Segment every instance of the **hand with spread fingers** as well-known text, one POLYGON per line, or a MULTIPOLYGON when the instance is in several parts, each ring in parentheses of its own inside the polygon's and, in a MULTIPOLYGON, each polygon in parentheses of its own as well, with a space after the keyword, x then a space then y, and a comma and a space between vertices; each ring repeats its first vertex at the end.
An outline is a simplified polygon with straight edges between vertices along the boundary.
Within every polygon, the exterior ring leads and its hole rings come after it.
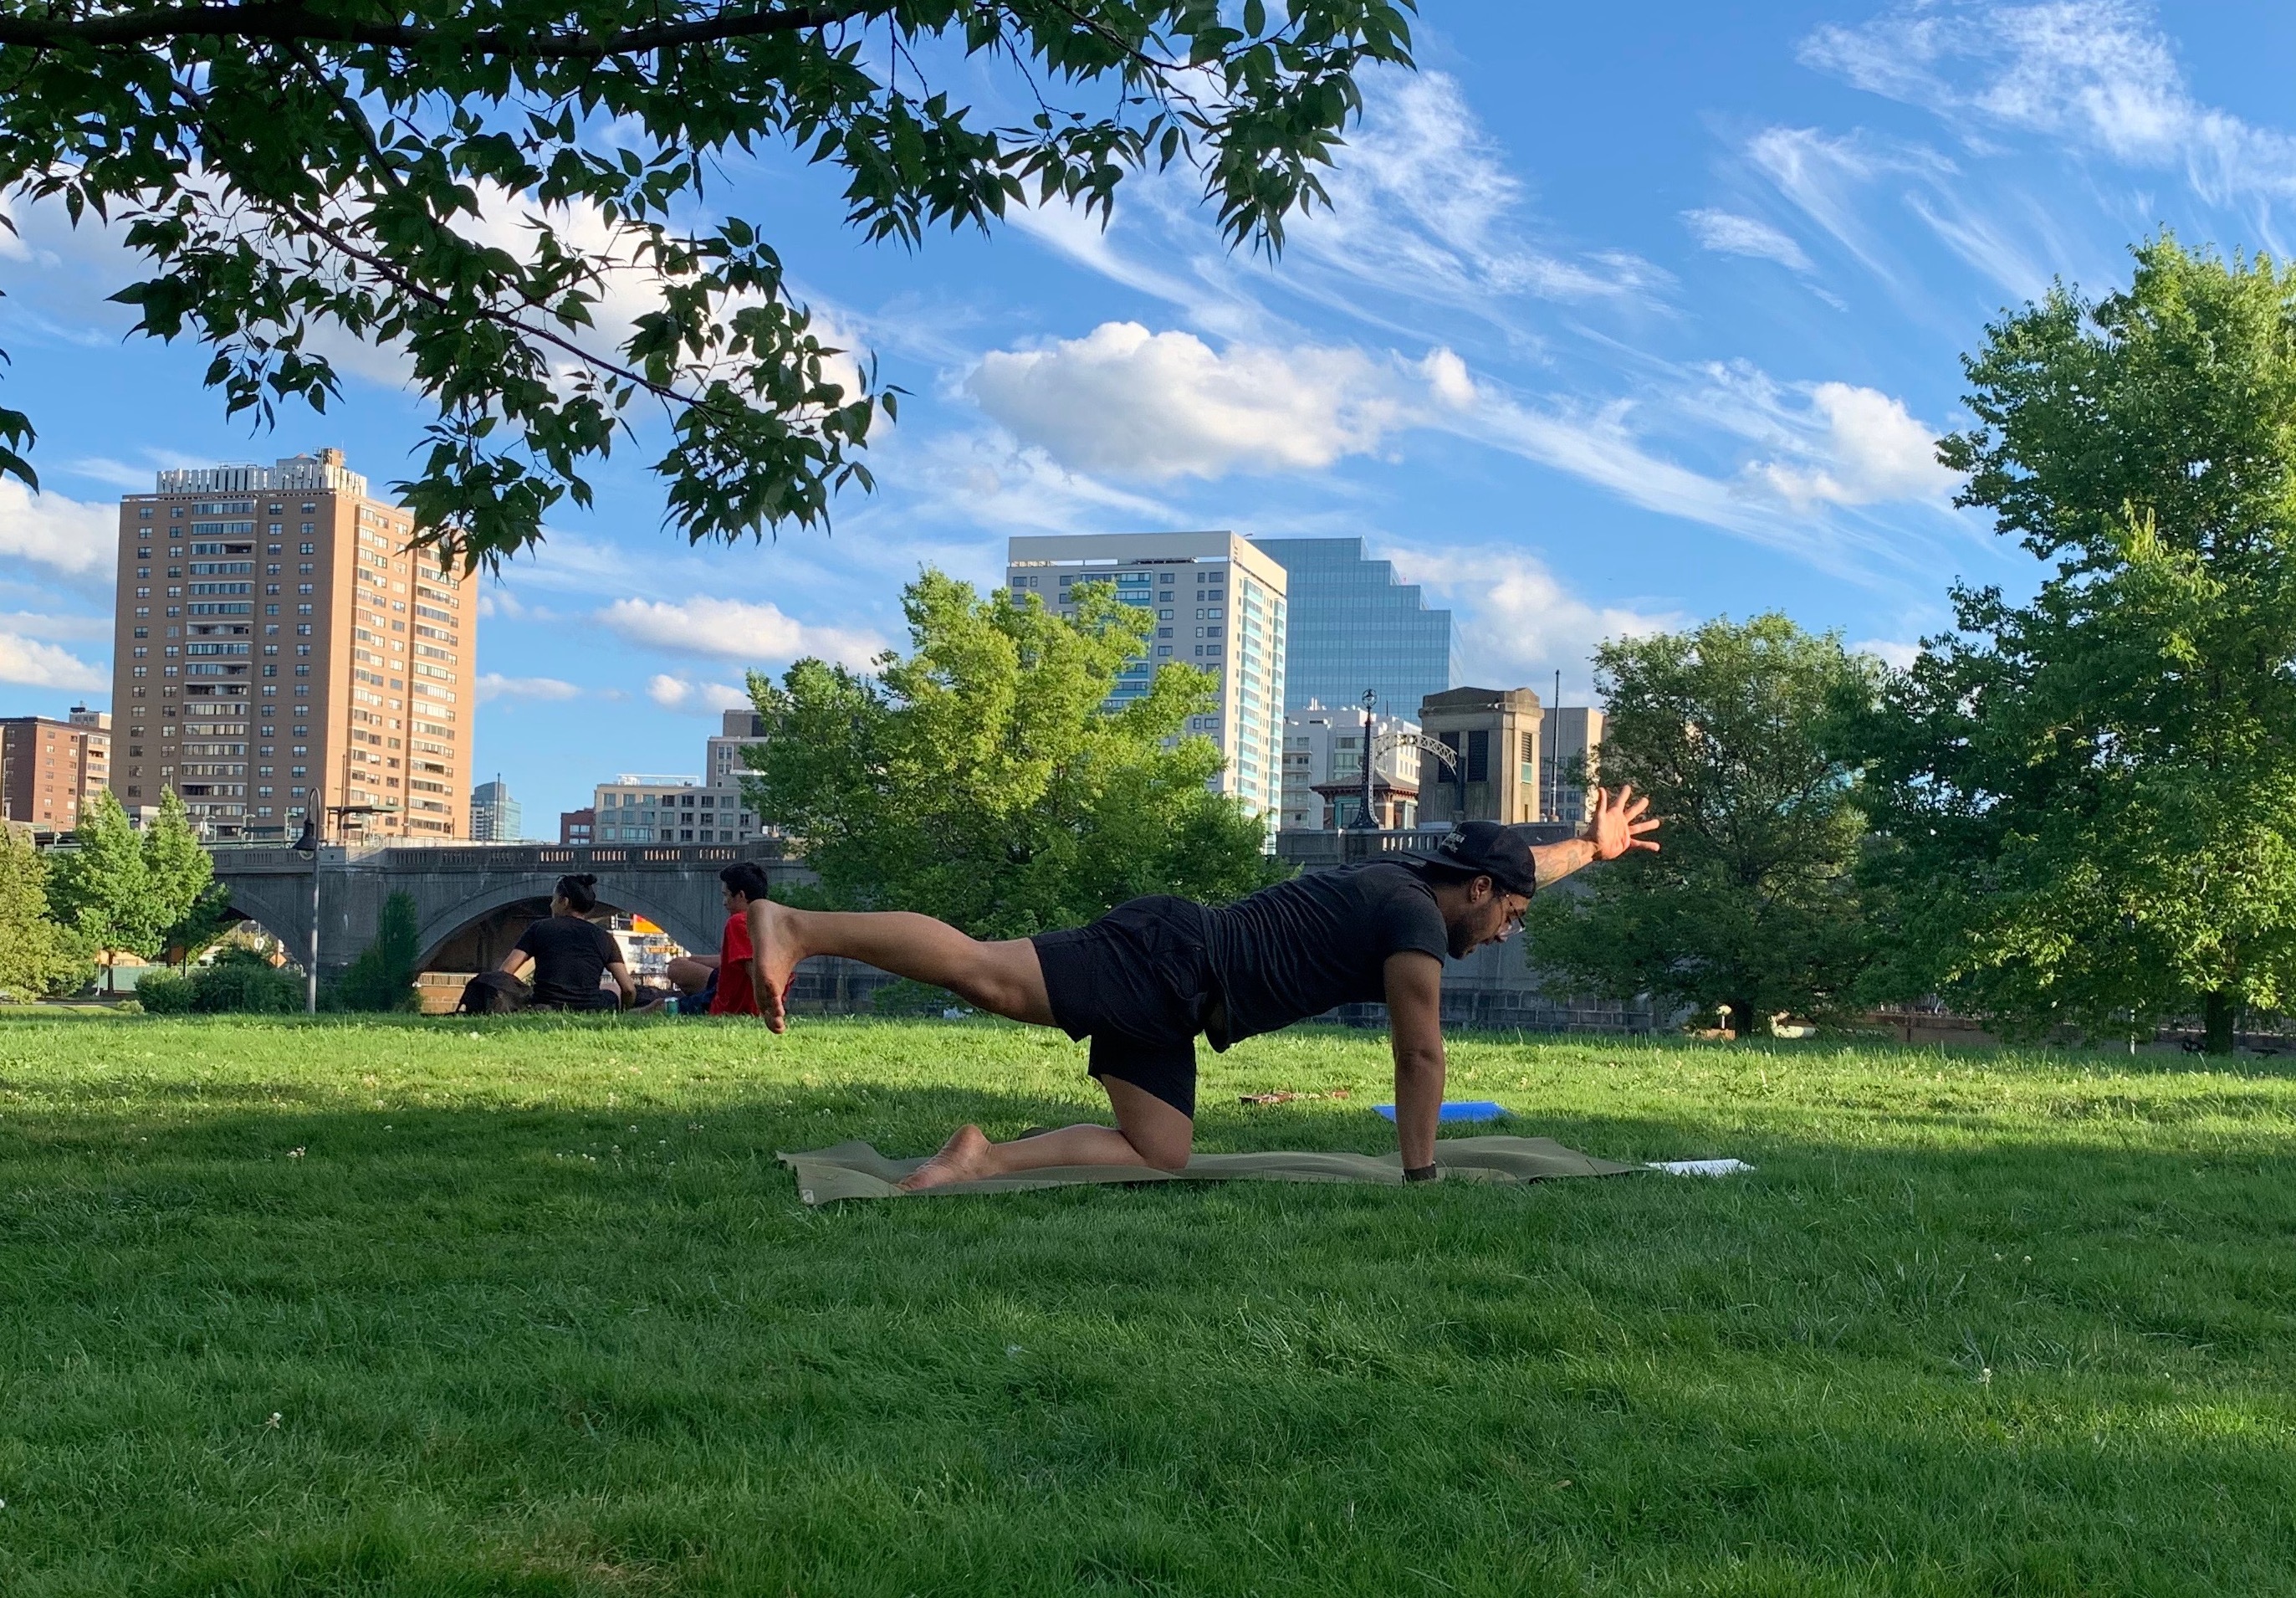
POLYGON ((1647 795, 1636 796, 1629 784, 1614 790, 1595 788, 1585 839, 1592 844, 1596 861, 1614 860, 1634 850, 1658 851, 1661 845, 1644 835, 1655 831, 1663 824, 1660 818, 1645 816, 1651 803, 1647 795))

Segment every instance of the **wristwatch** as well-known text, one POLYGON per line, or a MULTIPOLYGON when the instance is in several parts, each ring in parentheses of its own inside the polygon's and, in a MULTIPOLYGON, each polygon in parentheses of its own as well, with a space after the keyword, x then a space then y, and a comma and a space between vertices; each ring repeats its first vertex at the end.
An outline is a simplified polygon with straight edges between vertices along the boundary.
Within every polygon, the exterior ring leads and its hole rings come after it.
POLYGON ((1401 1174, 1406 1182, 1419 1182, 1437 1180, 1439 1175, 1439 1166, 1431 1162, 1426 1166, 1418 1167, 1406 1167, 1401 1174))

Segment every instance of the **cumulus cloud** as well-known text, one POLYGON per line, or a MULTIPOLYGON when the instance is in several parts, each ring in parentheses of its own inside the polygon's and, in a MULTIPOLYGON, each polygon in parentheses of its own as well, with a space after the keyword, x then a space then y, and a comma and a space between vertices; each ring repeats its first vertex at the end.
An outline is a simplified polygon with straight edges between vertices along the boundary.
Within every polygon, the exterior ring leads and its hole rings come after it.
POLYGON ((649 698, 664 708, 705 713, 749 706, 752 703, 746 690, 728 684, 697 681, 666 674, 656 674, 650 679, 647 689, 649 698))
POLYGON ((1712 251, 1769 259, 1800 273, 1811 270, 1811 262, 1796 241, 1777 228, 1759 219, 1714 209, 1702 209, 1683 211, 1683 218, 1701 247, 1712 251))
MULTIPOLYGON (((625 598, 596 613, 598 622, 629 641, 658 648, 754 663, 816 656, 854 666, 865 666, 885 648, 883 640, 866 631, 800 622, 772 604, 704 597, 679 603, 625 598)), ((657 676, 656 684, 678 680, 657 676)))
POLYGON ((2218 203, 2243 193, 2296 196, 2296 139, 2194 99, 2170 44, 2146 12, 2123 0, 2053 0, 2047 4, 1982 9, 1907 5, 1865 24, 1821 26, 1800 46, 1805 63, 1836 73, 1857 87, 1939 112, 2052 136, 2134 166, 2181 170, 2197 192, 2218 203))
POLYGON ((0 682, 71 691, 101 691, 109 688, 109 674, 57 646, 42 642, 11 630, 0 630, 0 682))
POLYGON ((496 673, 483 673, 477 680, 478 696, 482 701, 503 699, 519 699, 538 701, 564 701, 582 697, 585 690, 572 683, 549 677, 512 677, 496 673))
POLYGON ((968 389, 989 414, 1022 442, 1041 447, 1065 466, 1152 479, 1321 469, 1344 456, 1369 452, 1404 419, 1397 373, 1355 349, 1233 344, 1220 352, 1185 331, 1153 334, 1136 322, 1111 322, 1078 339, 1032 350, 991 352, 967 380, 968 389))
POLYGON ((1935 432, 1910 415, 1903 402, 1873 389, 1829 381, 1811 390, 1811 411, 1820 424, 1802 460, 1761 462, 1750 468, 1751 474, 1800 510, 1820 503, 1856 507, 1886 501, 1936 499, 1949 492, 1958 479, 1935 457, 1935 432))
POLYGON ((1464 680, 1491 687, 1535 686, 1554 671, 1562 670, 1572 691, 1584 691, 1594 649, 1607 639, 1645 635, 1684 626, 1691 620, 1680 612, 1592 603, 1572 591, 1538 557, 1519 548, 1489 548, 1392 552, 1399 578, 1429 588, 1452 607, 1456 617, 1456 654, 1464 680))
POLYGON ((24 561, 46 567, 68 579, 84 582, 108 581, 116 565, 118 523, 116 508, 73 500, 53 492, 33 494, 18 479, 0 479, 0 562, 24 561))

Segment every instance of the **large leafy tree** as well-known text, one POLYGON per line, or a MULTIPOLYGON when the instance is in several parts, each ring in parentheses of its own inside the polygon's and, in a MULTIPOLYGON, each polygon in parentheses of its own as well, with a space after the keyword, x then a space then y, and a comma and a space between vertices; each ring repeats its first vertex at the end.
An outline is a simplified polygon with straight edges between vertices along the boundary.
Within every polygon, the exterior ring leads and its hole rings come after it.
POLYGON ((153 898, 153 915, 161 918, 158 943, 168 960, 180 962, 196 958, 231 926, 228 891, 213 882, 213 859, 200 842, 183 802, 172 788, 163 789, 156 817, 143 833, 142 845, 148 891, 153 898))
POLYGON ((1829 733, 1841 705, 1874 693, 1881 663, 1845 651, 1836 635, 1810 636, 1780 614, 1738 624, 1721 618, 1693 630, 1605 643, 1595 659, 1607 717, 1598 773, 1604 785, 1631 784, 1666 821, 1662 852, 1633 853, 1588 879, 1583 890, 1539 896, 1526 920, 1529 960, 1564 988, 1620 999, 1641 993, 1706 1010, 1726 1003, 1742 1034, 1782 1011, 1820 1016, 1846 1007, 1868 957, 1854 870, 1864 824, 1853 773, 1829 748, 1829 733))
POLYGON ((58 853, 50 875, 51 901, 59 918, 98 949, 106 951, 107 984, 110 979, 110 952, 120 952, 147 958, 158 952, 166 921, 152 894, 144 849, 117 797, 107 789, 85 807, 74 834, 74 849, 58 853))
POLYGON ((169 947, 171 931, 200 926, 213 908, 211 857, 199 842, 179 798, 167 792, 152 822, 138 836, 116 796, 107 790, 84 809, 71 851, 59 853, 51 880, 56 914, 97 948, 150 959, 169 947))
MULTIPOLYGON (((1105 214, 1125 175, 1149 165, 1192 164, 1230 240, 1279 248, 1286 217, 1324 198, 1318 175, 1360 103, 1356 74, 1375 63, 1408 63, 1407 0, 594 0, 573 8, 562 0, 0 0, 0 186, 118 219, 151 274, 120 289, 147 334, 205 340, 227 409, 267 419, 283 400, 324 406, 338 387, 326 344, 347 334, 405 351, 414 384, 438 408, 422 471, 399 484, 422 534, 465 561, 493 560, 538 540, 544 514, 564 496, 586 504, 586 468, 611 448, 634 404, 659 405, 671 439, 660 460, 672 524, 699 540, 820 522, 834 487, 867 475, 857 455, 891 395, 836 363, 758 225, 705 210, 704 180, 730 159, 775 144, 840 170, 849 223, 868 237, 914 243, 933 225, 990 227, 1013 205, 1059 200, 1105 214), (594 325, 594 308, 620 284, 647 305, 619 341, 594 325), (952 89, 1025 109, 983 112, 952 89)), ((0 467, 29 479, 29 419, 0 411, 0 467)))
POLYGON ((2296 270, 2191 252, 2166 235, 2138 248, 2132 286, 2093 302, 2062 288, 1990 328, 1986 346, 1965 362, 1977 425, 1942 441, 1940 458, 1970 475, 1961 503, 1985 508, 2050 570, 2030 604, 2013 604, 1996 589, 1956 589, 1956 631, 1931 641, 1866 728, 1877 820, 1888 844, 1875 860, 1898 910, 1891 983, 1901 993, 1932 993, 2017 1033, 2070 1024, 2107 1036, 2197 1013, 2211 1050, 2230 1050, 2240 1009, 2285 1010, 2296 998, 2296 270))
POLYGON ((792 665, 779 686, 753 676, 750 687, 767 736, 752 753, 749 797, 754 809, 798 835, 829 896, 840 904, 922 910, 981 936, 1015 936, 1087 920, 1128 898, 1160 891, 1219 902, 1255 889, 1280 874, 1262 848, 1262 823, 1205 787, 1221 763, 1209 739, 1180 736, 1187 717, 1204 709, 1216 680, 1194 667, 1164 664, 1143 695, 1118 707, 1109 702, 1121 667, 1144 652, 1153 627, 1147 612, 1117 603, 1107 585, 1080 585, 1074 621, 1046 611, 1036 596, 979 597, 968 585, 929 571, 904 594, 914 651, 884 655, 873 678, 811 659, 792 665))
POLYGON ((52 918, 46 894, 45 861, 28 837, 10 828, 0 828, 0 999, 29 1001, 85 980, 88 964, 82 942, 52 918))

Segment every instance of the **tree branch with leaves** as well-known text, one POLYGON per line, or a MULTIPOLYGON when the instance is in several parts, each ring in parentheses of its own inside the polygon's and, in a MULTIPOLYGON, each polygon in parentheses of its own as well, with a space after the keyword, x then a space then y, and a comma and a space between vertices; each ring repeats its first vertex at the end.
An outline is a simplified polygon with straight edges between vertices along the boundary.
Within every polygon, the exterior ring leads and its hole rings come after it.
MULTIPOLYGON (((825 524, 839 489, 872 486, 863 451, 898 395, 832 342, 788 290, 782 259, 753 221, 703 220, 707 185, 728 157, 776 145, 842 171, 848 222, 865 237, 915 246, 931 227, 992 228, 1014 206, 1065 202, 1106 218, 1125 177, 1150 168, 1192 167, 1231 244, 1279 251, 1287 218, 1327 201, 1320 177, 1360 106, 1359 72, 1409 62, 1409 0, 1300 0, 1273 20, 1260 0, 1227 13, 1213 0, 839 0, 816 4, 513 0, 385 6, 350 0, 151 5, 0 0, 0 178, 12 194, 117 221, 150 274, 118 290, 145 335, 202 340, 227 414, 269 424, 286 402, 324 409, 340 391, 328 342, 347 337, 398 351, 435 412, 415 474, 391 485, 414 512, 418 536, 467 569, 536 545, 554 506, 590 503, 589 474, 653 411, 669 435, 658 459, 671 526, 696 542, 825 524), (1035 113, 1001 125, 944 87, 984 63, 1026 84, 1035 113), (595 320, 611 286, 636 281, 648 303, 618 338, 595 320), (520 249, 494 238, 506 212, 522 218, 520 249)), ((35 484, 30 416, 0 409, 0 471, 35 484)))

